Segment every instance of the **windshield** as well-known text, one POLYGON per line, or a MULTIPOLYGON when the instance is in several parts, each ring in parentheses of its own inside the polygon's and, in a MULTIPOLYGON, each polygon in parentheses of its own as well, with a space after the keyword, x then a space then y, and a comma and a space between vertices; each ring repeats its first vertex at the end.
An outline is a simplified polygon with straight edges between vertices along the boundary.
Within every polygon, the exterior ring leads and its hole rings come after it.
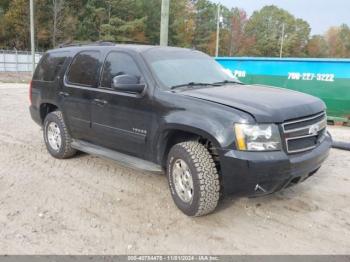
POLYGON ((231 81, 238 81, 232 74, 231 72, 226 70, 212 58, 198 51, 184 50, 169 50, 165 50, 152 54, 153 52, 148 53, 148 61, 153 71, 157 77, 168 89, 177 86, 185 86, 190 83, 194 84, 195 83, 211 84, 220 82, 231 81))

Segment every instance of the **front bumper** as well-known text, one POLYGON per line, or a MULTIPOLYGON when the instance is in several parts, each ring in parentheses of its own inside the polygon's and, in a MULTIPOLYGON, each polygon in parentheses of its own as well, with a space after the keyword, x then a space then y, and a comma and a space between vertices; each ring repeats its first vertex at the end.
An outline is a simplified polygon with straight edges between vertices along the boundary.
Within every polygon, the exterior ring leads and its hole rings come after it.
POLYGON ((224 150, 220 151, 220 158, 222 178, 222 183, 224 194, 236 194, 246 196, 258 196, 270 194, 305 180, 314 174, 321 166, 328 156, 332 143, 332 138, 328 133, 325 139, 318 147, 311 151, 299 154, 289 155, 282 151, 274 152, 247 152, 232 150, 224 150))

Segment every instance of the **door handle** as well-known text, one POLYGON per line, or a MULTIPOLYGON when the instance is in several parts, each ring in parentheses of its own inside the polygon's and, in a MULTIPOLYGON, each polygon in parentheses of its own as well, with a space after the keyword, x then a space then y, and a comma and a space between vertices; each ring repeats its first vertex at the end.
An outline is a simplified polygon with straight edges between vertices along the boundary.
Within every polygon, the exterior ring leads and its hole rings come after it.
POLYGON ((93 102, 95 104, 99 106, 103 106, 109 103, 105 100, 98 99, 94 99, 93 102))
POLYGON ((59 95, 63 97, 68 97, 70 94, 66 92, 59 92, 59 95))

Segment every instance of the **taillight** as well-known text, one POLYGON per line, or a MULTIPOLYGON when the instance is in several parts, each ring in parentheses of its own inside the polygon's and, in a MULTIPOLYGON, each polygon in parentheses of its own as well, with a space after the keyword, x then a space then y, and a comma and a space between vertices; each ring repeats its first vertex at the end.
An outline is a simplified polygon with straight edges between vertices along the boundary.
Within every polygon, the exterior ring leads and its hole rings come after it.
POLYGON ((32 81, 30 81, 29 88, 29 95, 30 105, 32 105, 32 81))

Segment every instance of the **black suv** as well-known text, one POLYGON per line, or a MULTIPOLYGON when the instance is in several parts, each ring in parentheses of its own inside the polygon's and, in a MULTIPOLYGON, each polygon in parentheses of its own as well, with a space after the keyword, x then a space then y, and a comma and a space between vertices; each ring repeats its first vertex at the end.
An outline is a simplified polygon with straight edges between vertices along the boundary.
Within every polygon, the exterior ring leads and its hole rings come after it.
POLYGON ((47 52, 42 58, 35 72, 30 89, 31 103, 30 110, 32 118, 43 127, 44 139, 47 149, 52 156, 61 159, 74 156, 77 150, 119 161, 128 166, 154 172, 166 171, 172 196, 179 209, 189 216, 200 216, 212 212, 217 206, 220 196, 233 193, 242 196, 257 196, 269 194, 303 181, 314 174, 328 156, 332 140, 326 129, 325 103, 315 97, 288 90, 263 86, 251 86, 242 84, 210 57, 198 51, 187 49, 155 46, 90 44, 92 45, 65 47, 47 52))

